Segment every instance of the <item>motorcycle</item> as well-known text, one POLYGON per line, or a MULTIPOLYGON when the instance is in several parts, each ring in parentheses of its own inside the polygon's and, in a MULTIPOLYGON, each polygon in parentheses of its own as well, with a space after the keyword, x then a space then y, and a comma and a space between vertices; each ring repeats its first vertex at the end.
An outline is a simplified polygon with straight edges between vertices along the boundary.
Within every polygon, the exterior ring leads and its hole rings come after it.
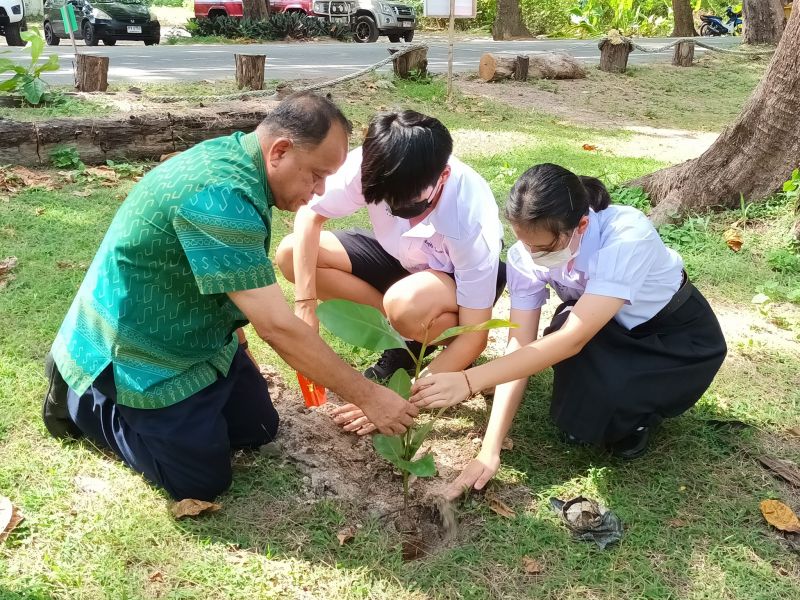
POLYGON ((723 17, 712 15, 701 15, 700 18, 702 22, 700 29, 700 35, 705 36, 738 35, 741 33, 743 24, 741 12, 736 12, 729 6, 726 10, 727 23, 723 19, 723 17))

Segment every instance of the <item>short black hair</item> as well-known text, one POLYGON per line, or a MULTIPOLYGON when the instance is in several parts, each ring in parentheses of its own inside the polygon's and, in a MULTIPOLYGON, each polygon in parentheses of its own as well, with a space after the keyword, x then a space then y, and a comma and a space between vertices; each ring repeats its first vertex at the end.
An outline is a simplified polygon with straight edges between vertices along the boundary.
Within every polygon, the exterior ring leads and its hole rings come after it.
POLYGON ((280 102, 257 127, 271 135, 284 136, 291 139, 296 145, 314 147, 320 144, 325 138, 334 122, 339 123, 344 129, 349 137, 352 132, 352 125, 329 96, 322 96, 309 91, 293 93, 280 102))
POLYGON ((452 137, 447 129, 438 119, 410 110, 379 114, 371 121, 363 146, 361 174, 362 192, 367 203, 375 204, 385 200, 391 208, 400 208, 418 200, 422 191, 433 185, 444 170, 452 153, 453 145, 452 137))
POLYGON ((611 198, 604 184, 597 178, 577 175, 565 168, 551 163, 544 163, 532 167, 522 174, 512 188, 505 208, 506 216, 511 223, 524 228, 543 227, 555 236, 571 232, 577 227, 581 218, 589 213, 590 208, 596 212, 602 211, 609 206, 611 198))

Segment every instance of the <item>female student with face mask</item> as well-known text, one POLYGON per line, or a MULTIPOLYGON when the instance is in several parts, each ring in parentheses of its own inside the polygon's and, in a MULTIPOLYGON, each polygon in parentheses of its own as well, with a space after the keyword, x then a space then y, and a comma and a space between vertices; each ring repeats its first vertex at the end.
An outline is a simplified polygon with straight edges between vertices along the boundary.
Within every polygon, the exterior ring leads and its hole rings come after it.
POLYGON ((511 299, 511 320, 520 326, 510 330, 506 356, 462 372, 434 374, 416 381, 411 400, 419 407, 433 408, 453 405, 484 389, 497 385, 491 415, 480 453, 450 487, 450 497, 458 496, 465 488, 481 489, 500 467, 499 449, 521 402, 529 376, 552 366, 555 371, 550 415, 567 442, 604 446, 622 458, 633 459, 645 453, 654 427, 665 417, 678 416, 695 404, 713 380, 725 357, 726 345, 716 317, 702 294, 687 280, 680 255, 666 247, 645 215, 632 207, 609 206, 610 197, 603 183, 592 177, 580 177, 557 165, 541 164, 526 171, 513 187, 505 212, 519 241, 509 249, 507 278, 511 299), (547 302, 549 285, 562 301, 543 337, 537 339, 541 306, 547 302))

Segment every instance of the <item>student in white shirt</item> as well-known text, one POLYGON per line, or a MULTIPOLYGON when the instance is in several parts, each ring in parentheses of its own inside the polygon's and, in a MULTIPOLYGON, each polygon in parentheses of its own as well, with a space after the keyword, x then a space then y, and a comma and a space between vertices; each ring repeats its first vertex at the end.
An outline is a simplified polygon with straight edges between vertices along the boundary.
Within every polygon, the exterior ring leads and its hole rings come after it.
MULTIPOLYGON (((494 196, 484 178, 452 155, 452 139, 446 127, 435 118, 409 110, 378 115, 371 122, 363 146, 352 150, 342 168, 325 182, 326 191, 297 212, 293 233, 280 242, 275 259, 283 275, 295 284, 296 314, 312 326, 318 326, 315 310, 318 300, 340 298, 371 305, 383 312, 417 355, 425 338, 433 339, 449 327, 479 323, 491 318, 492 307, 505 285, 505 265, 500 260, 503 232, 494 196), (373 230, 322 231, 327 219, 345 217, 363 208, 367 209, 373 230)), ((431 372, 459 370, 471 364, 486 347, 486 331, 458 336, 428 365, 431 372)), ((376 364, 365 371, 367 377, 383 380, 389 378, 398 368, 411 369, 413 364, 406 349, 386 350, 376 364)), ((371 426, 362 418, 351 429, 358 429, 360 424, 371 426)))
POLYGON ((624 206, 609 206, 610 196, 599 179, 578 176, 561 167, 547 163, 529 169, 513 186, 505 211, 518 240, 508 251, 508 281, 511 298, 511 320, 520 326, 510 330, 506 356, 466 371, 434 374, 415 382, 411 400, 421 407, 451 406, 486 388, 497 385, 488 426, 480 452, 449 489, 453 498, 473 485, 479 490, 497 472, 501 445, 522 400, 528 377, 552 365, 555 373, 550 415, 568 441, 603 446, 622 458, 635 458, 645 452, 653 430, 664 417, 678 416, 694 405, 711 383, 726 355, 726 346, 718 321, 704 297, 686 278, 681 257, 663 243, 650 221, 638 210, 624 206), (541 307, 547 299, 549 285, 563 301, 543 337, 537 339, 541 307))

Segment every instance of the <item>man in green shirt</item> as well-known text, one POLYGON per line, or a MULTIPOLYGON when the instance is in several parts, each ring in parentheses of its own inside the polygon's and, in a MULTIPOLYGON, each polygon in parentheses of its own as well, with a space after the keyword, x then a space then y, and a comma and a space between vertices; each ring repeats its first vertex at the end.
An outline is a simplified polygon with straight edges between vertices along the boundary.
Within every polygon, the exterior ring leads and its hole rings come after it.
POLYGON ((349 122, 332 102, 312 93, 298 93, 281 102, 252 134, 239 133, 203 142, 153 169, 135 186, 115 216, 56 337, 47 364, 50 387, 42 408, 46 427, 56 437, 86 437, 113 450, 127 464, 176 498, 212 499, 231 483, 230 449, 259 446, 275 438, 279 419, 270 399, 266 383, 248 354, 242 327, 249 323, 293 368, 362 408, 383 433, 400 434, 412 421, 417 409, 394 393, 368 381, 338 358, 310 327, 295 316, 283 297, 267 254, 270 243, 272 206, 293 212, 325 189, 325 179, 341 167, 348 151, 349 122))

